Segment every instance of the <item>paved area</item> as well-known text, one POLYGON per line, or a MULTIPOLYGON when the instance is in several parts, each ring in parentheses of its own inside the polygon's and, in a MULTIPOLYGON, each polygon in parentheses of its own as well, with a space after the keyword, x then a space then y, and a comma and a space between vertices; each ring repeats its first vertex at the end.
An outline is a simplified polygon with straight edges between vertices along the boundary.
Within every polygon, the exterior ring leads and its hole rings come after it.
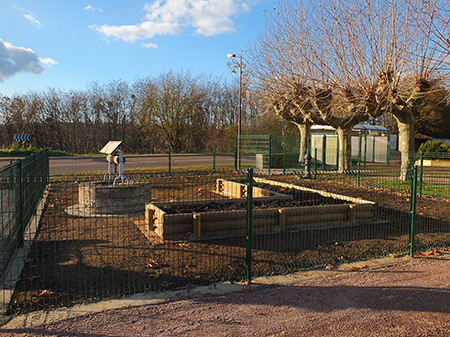
POLYGON ((0 328, 1 336, 225 336, 429 336, 450 336, 450 254, 444 252, 438 256, 388 258, 341 266, 337 269, 308 271, 286 276, 257 278, 252 285, 226 283, 169 292, 154 293, 62 309, 37 312, 15 317, 0 328))
MULTIPOLYGON (((74 156, 72 157, 50 157, 49 166, 50 164, 50 174, 61 174, 90 172, 108 172, 108 166, 105 156, 74 156)), ((170 164, 172 168, 181 167, 210 166, 212 171, 214 165, 234 165, 234 155, 218 154, 215 157, 211 154, 173 154, 170 159, 170 164)), ((169 164, 169 158, 167 154, 161 155, 138 155, 126 156, 125 169, 151 169, 160 168, 162 172, 168 170, 169 164)), ((12 157, 0 157, 0 167, 7 165, 16 158, 12 157)), ((246 156, 243 160, 244 164, 254 163, 254 156, 246 156)))

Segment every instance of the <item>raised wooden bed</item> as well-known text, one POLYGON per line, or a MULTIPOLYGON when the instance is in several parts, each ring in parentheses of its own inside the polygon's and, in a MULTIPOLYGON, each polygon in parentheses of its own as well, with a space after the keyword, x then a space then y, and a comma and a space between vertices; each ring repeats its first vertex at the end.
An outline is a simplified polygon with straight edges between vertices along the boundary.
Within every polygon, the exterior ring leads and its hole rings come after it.
MULTIPOLYGON (((216 179, 216 193, 232 198, 243 198, 247 197, 247 184, 244 184, 236 182, 223 179, 216 179)), ((269 197, 273 199, 284 199, 288 198, 292 199, 292 196, 288 196, 285 194, 279 193, 265 189, 257 187, 253 187, 253 198, 262 198, 269 197)))
MULTIPOLYGON (((432 167, 450 167, 450 159, 424 159, 423 162, 423 166, 432 167)), ((419 166, 421 165, 420 160, 415 161, 415 165, 419 166)))
MULTIPOLYGON (((329 227, 348 226, 376 222, 376 203, 361 199, 345 196, 274 181, 256 178, 255 182, 261 182, 323 195, 324 196, 344 200, 349 203, 344 204, 300 207, 281 207, 253 210, 253 230, 255 234, 329 227)), ((246 227, 246 210, 200 212, 169 214, 163 210, 181 205, 197 205, 205 203, 205 200, 186 203, 181 202, 163 203, 146 203, 146 221, 138 227, 148 236, 154 233, 163 239, 207 238, 225 237, 242 235, 246 227)), ((217 183, 217 192, 233 196, 241 196, 246 195, 246 185, 219 179, 217 183)), ((280 198, 284 196, 277 193, 268 198, 280 198)), ((264 190, 260 194, 268 194, 276 192, 264 190)), ((268 197, 256 197, 255 203, 268 197)), ((229 202, 230 198, 221 202, 229 202)), ((245 200, 237 198, 236 201, 245 200)), ((213 200, 217 203, 221 201, 213 200)))

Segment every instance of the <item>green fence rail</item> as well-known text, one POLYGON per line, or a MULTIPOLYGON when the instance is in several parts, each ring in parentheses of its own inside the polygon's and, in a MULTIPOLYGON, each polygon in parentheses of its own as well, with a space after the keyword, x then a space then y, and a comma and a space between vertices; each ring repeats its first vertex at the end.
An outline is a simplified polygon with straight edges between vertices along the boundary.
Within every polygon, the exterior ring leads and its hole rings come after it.
POLYGON ((104 182, 102 174, 51 176, 48 197, 30 253, 24 257, 25 265, 11 301, 6 304, 10 314, 124 296, 147 291, 172 289, 189 285, 199 285, 225 281, 251 281, 256 276, 288 274, 292 272, 356 262, 387 256, 410 255, 450 246, 450 191, 443 185, 450 168, 424 169, 422 196, 413 197, 419 189, 419 166, 402 181, 400 166, 353 170, 341 173, 317 169, 319 165, 313 165, 314 169, 309 179, 305 179, 303 169, 283 174, 256 170, 223 172, 161 173, 129 173, 129 184, 113 187, 104 182))
POLYGON ((0 253, 1 258, 0 265, 0 274, 4 273, 14 251, 23 244, 26 227, 32 217, 35 213, 37 204, 42 197, 44 190, 48 183, 49 171, 49 160, 48 151, 45 150, 22 159, 13 161, 8 165, 0 169, 0 196, 1 207, 0 212, 1 230, 0 253))

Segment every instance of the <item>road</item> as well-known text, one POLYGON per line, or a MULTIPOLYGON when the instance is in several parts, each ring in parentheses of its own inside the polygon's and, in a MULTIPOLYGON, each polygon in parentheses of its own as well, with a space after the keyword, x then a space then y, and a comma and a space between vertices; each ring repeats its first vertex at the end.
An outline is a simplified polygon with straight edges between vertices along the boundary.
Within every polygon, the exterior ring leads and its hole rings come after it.
MULTIPOLYGON (((60 174, 86 172, 105 172, 109 169, 105 157, 95 157, 75 156, 73 157, 50 157, 50 174, 60 174)), ((148 168, 160 168, 168 170, 169 164, 169 160, 168 155, 139 155, 126 157, 125 169, 148 168)), ((171 155, 171 167, 210 166, 212 171, 213 165, 213 155, 194 154, 190 155, 171 155)), ((216 155, 215 165, 234 165, 234 155, 221 155, 216 155)), ((16 158, 5 157, 0 159, 0 168, 6 165, 16 158)))

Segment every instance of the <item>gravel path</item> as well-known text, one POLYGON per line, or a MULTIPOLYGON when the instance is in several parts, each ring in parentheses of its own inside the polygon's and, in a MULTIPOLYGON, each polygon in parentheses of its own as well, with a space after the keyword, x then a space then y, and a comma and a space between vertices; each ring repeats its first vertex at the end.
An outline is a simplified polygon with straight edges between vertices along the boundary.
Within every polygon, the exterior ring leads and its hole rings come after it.
POLYGON ((265 287, 252 287, 242 292, 221 296, 212 296, 133 308, 109 311, 36 327, 8 330, 0 329, 0 336, 87 336, 91 337, 108 336, 312 336, 450 336, 450 254, 446 253, 438 257, 422 257, 405 264, 377 269, 364 269, 335 276, 290 284, 265 287))

